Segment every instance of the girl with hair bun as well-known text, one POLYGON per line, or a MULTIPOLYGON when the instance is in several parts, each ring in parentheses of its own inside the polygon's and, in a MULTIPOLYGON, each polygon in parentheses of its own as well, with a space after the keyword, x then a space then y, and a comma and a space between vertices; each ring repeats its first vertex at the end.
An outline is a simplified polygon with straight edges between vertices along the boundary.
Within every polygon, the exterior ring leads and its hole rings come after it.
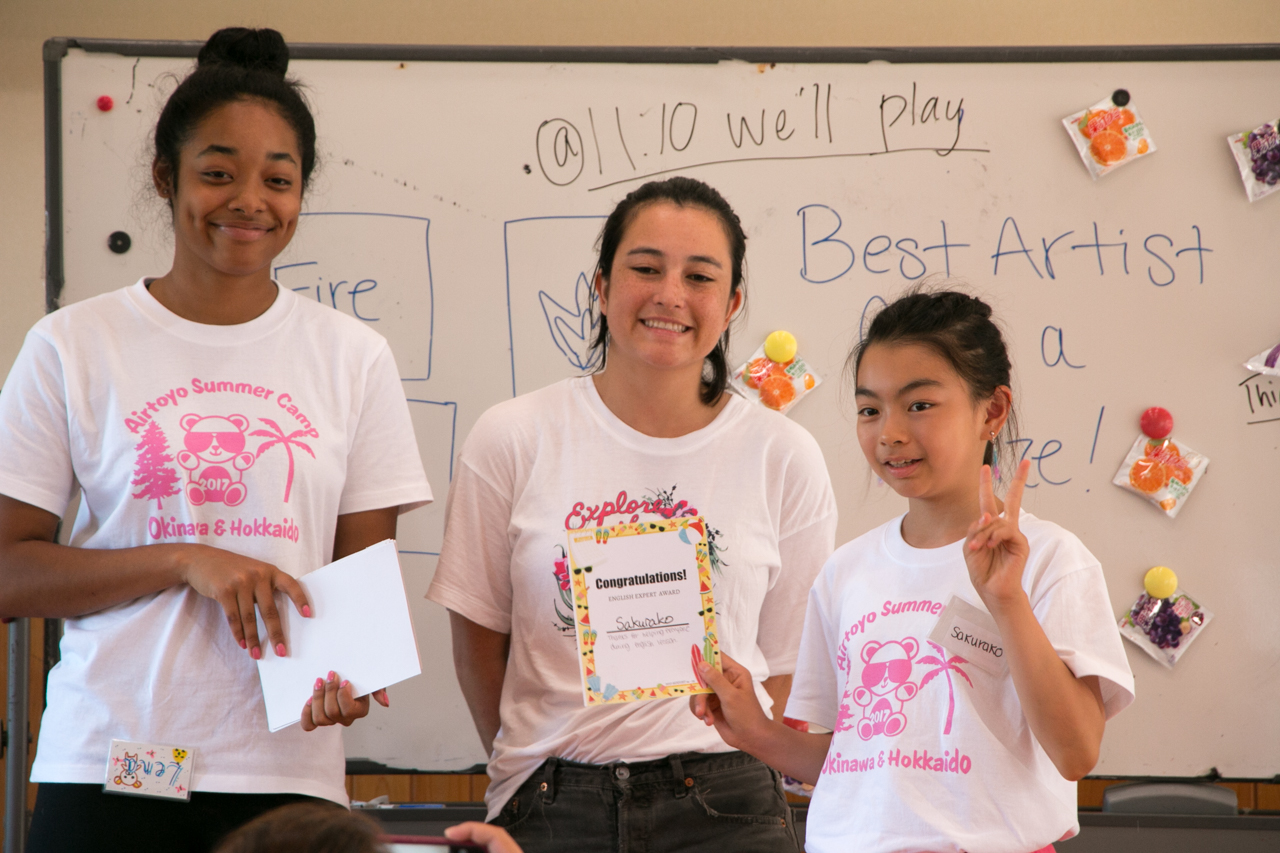
POLYGON ((65 618, 60 662, 51 673, 32 779, 40 783, 28 850, 210 849, 225 832, 280 804, 310 798, 346 804, 344 755, 338 729, 369 713, 369 697, 356 697, 339 673, 319 673, 300 726, 269 733, 255 660, 288 654, 275 595, 307 619, 311 610, 297 577, 395 534, 397 515, 431 500, 395 362, 384 339, 357 321, 279 287, 270 277, 271 265, 293 236, 316 157, 315 124, 297 83, 286 78, 288 47, 276 31, 229 28, 215 33, 200 52, 197 66, 169 97, 155 128, 154 186, 173 212, 174 258, 168 274, 62 308, 31 329, 0 397, 0 616, 65 618), (139 760, 174 758, 167 777, 191 802, 111 795, 103 791, 112 740, 147 743, 139 760), (78 487, 81 500, 67 546, 57 544, 58 523, 78 487))
POLYGON ((743 304, 746 239, 738 217, 715 189, 688 177, 644 184, 618 204, 602 228, 595 276, 600 368, 595 374, 561 382, 495 406, 483 415, 465 441, 451 488, 444 543, 429 597, 450 610, 456 671, 484 747, 490 754, 489 820, 508 830, 525 850, 792 851, 797 847, 778 775, 697 724, 678 701, 660 700, 584 708, 565 555, 566 531, 638 520, 701 515, 708 525, 720 644, 750 669, 752 688, 780 714, 793 669, 805 593, 833 543, 837 512, 824 461, 814 438, 787 418, 726 393, 728 327, 743 304))
POLYGON ((855 849, 869 853, 1052 853, 1052 843, 1078 833, 1076 783, 1095 766, 1106 721, 1132 702, 1134 686, 1098 562, 1072 533, 1019 509, 1030 463, 1020 462, 1003 503, 994 493, 992 470, 1002 435, 1015 435, 1010 359, 987 304, 963 293, 915 291, 884 307, 850 357, 857 404, 857 437, 872 471, 908 502, 908 513, 842 546, 831 557, 811 591, 787 716, 810 723, 806 733, 766 720, 738 664, 702 671, 716 695, 691 698, 692 711, 732 744, 792 776, 816 784, 806 830, 806 849, 815 853, 855 849))

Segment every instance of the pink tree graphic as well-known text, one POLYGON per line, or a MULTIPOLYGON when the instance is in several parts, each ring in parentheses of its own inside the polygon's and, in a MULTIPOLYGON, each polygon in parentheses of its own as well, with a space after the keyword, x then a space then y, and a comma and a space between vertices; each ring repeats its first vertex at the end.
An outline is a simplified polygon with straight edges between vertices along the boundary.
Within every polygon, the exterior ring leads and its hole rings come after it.
POLYGON ((927 655, 920 658, 917 663, 936 667, 924 675, 920 683, 921 689, 939 674, 945 674, 948 686, 949 698, 948 711, 943 734, 950 734, 952 726, 955 702, 954 695, 954 687, 951 677, 952 671, 964 678, 972 689, 973 684, 970 678, 957 664, 968 663, 966 659, 958 655, 947 658, 945 648, 929 640, 928 644, 937 652, 937 656, 927 655))
POLYGON ((175 469, 166 464, 174 461, 172 456, 167 453, 169 449, 164 434, 153 419, 149 424, 135 448, 139 453, 134 478, 130 484, 143 487, 132 497, 147 500, 156 499, 158 509, 163 510, 162 500, 166 497, 178 494, 177 484, 180 478, 175 469))
POLYGON ((255 458, 260 458, 263 453, 270 448, 277 445, 283 446, 288 456, 288 472, 283 502, 288 503, 294 476, 295 464, 292 447, 296 446, 307 452, 314 460, 315 454, 309 446, 296 439, 306 434, 307 430, 300 429, 286 435, 278 424, 273 420, 259 417, 259 420, 267 424, 272 430, 254 430, 250 435, 270 439, 262 443, 257 450, 255 458))

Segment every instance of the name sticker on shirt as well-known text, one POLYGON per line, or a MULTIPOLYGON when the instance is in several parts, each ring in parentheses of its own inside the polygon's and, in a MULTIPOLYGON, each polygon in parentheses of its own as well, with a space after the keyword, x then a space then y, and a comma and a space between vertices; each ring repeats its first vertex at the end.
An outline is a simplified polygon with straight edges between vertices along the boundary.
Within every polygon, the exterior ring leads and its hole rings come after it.
POLYGON ((188 747, 113 740, 106 766, 105 792, 189 801, 195 751, 188 747))
POLYGON ((990 615, 957 596, 952 596, 930 635, 930 639, 987 673, 999 677, 1007 673, 1007 664, 1004 659, 1004 646, 997 627, 990 615))

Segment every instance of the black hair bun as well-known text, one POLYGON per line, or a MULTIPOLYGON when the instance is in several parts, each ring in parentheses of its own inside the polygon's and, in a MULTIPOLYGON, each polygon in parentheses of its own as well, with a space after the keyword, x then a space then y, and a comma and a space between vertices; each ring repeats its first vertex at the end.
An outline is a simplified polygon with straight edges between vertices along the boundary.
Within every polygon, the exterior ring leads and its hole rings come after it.
POLYGON ((252 29, 241 27, 228 27, 215 32, 206 43, 198 55, 198 66, 223 64, 273 73, 283 78, 288 68, 289 56, 288 48, 282 35, 272 28, 252 29))

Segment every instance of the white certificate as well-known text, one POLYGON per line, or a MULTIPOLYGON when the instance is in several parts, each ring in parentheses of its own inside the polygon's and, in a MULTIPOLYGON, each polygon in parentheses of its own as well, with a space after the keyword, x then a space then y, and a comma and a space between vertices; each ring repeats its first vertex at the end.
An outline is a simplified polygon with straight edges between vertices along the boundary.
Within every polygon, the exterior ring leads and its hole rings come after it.
POLYGON ((628 702, 712 692, 701 684, 696 666, 705 660, 720 668, 706 526, 701 517, 617 524, 613 526, 568 531, 568 554, 574 592, 575 614, 585 705, 628 702))

